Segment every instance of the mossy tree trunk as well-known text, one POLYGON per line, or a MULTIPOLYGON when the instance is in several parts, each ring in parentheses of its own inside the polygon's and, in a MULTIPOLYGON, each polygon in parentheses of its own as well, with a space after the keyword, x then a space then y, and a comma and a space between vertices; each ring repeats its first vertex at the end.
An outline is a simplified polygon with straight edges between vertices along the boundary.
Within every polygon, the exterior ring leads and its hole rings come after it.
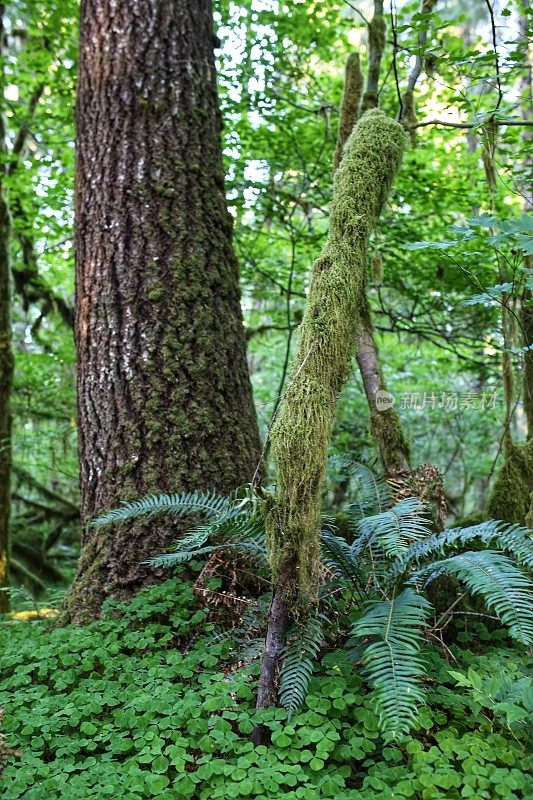
MULTIPOLYGON (((0 334, 0 590, 7 588, 8 584, 10 510, 11 504, 11 465, 12 455, 11 432, 11 399, 14 364, 12 346, 11 313, 11 281, 9 252, 10 248, 10 218, 6 192, 7 149, 3 110, 0 105, 0 334)), ((4 27, 4 5, 0 3, 0 57, 3 57, 4 27)), ((8 594, 4 591, 0 591, 0 612, 8 611, 9 605, 8 594)), ((0 84, 0 103, 4 102, 4 72, 2 64, 0 84)))
MULTIPOLYGON (((375 109, 362 117, 345 145, 343 159, 335 175, 328 241, 313 268, 309 296, 301 326, 291 379, 271 435, 273 456, 277 470, 277 491, 267 515, 267 540, 272 568, 276 583, 267 632, 266 649, 259 682, 258 706, 268 705, 275 701, 277 672, 283 639, 281 629, 292 619, 304 616, 317 599, 320 540, 320 501, 328 450, 339 394, 349 376, 351 361, 360 332, 360 320, 369 236, 384 204, 404 151, 405 137, 404 128, 375 109)), ((261 726, 254 733, 255 743, 263 739, 261 726)))
POLYGON ((82 520, 85 524, 78 573, 65 607, 71 619, 80 620, 97 615, 103 600, 110 595, 126 597, 166 573, 157 573, 140 562, 167 549, 180 531, 170 520, 139 522, 112 529, 91 529, 88 524, 93 516, 125 499, 157 491, 216 490, 224 494, 251 480, 260 458, 259 438, 248 372, 238 284, 238 266, 232 247, 232 221, 226 206, 221 149, 221 122, 217 99, 211 0, 81 0, 79 85, 77 101, 76 258, 76 333, 78 364, 78 406, 82 520))

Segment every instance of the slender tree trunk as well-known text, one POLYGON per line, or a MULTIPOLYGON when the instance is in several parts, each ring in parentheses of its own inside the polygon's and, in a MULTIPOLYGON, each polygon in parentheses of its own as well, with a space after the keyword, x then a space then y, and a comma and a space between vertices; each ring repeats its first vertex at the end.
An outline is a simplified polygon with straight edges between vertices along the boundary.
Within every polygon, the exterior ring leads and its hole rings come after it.
POLYGON ((76 213, 78 404, 82 520, 86 523, 78 573, 66 607, 72 619, 79 620, 96 615, 105 596, 128 596, 158 576, 139 562, 166 549, 180 531, 168 519, 124 525, 112 530, 88 528, 90 518, 121 500, 157 491, 215 490, 225 494, 251 479, 260 457, 259 439, 247 367, 238 282, 238 267, 232 247, 232 220, 226 208, 213 48, 211 0, 81 0, 79 85, 77 103, 78 154, 75 209, 76 213))
MULTIPOLYGON (((522 140, 525 148, 524 181, 522 192, 524 199, 524 211, 531 214, 533 210, 533 186, 530 179, 533 168, 533 132, 531 127, 524 127, 522 134, 522 140)), ((533 439, 533 351, 529 350, 524 354, 523 377, 523 403, 527 422, 528 434, 528 439, 533 439)), ((532 65, 529 51, 526 50, 524 77, 522 81, 522 88, 523 94, 521 106, 522 116, 525 122, 531 122, 533 116, 532 65)), ((524 337, 524 346, 529 347, 533 345, 533 292, 529 289, 525 289, 522 300, 521 319, 524 337)), ((522 0, 522 14, 520 20, 520 32, 523 40, 527 42, 528 30, 528 20, 527 15, 531 7, 530 0, 522 0)), ((533 269, 533 256, 525 256, 525 266, 529 269, 533 269)))
POLYGON ((381 366, 378 347, 374 339, 370 308, 366 296, 362 300, 362 322, 361 335, 357 352, 357 360, 370 412, 371 433, 378 447, 384 471, 387 477, 407 476, 410 471, 410 447, 399 416, 393 405, 393 398, 388 391, 381 366))
MULTIPOLYGON (((11 315, 11 284, 9 251, 10 235, 10 220, 5 183, 7 160, 6 132, 4 123, 3 108, 0 107, 0 192, 0 590, 5 589, 8 583, 10 509, 11 503, 11 464, 12 456, 11 433, 11 396, 14 364, 12 346, 11 315)), ((4 29, 3 25, 4 13, 4 5, 0 3, 0 56, 3 56, 4 29)), ((8 610, 9 605, 8 596, 5 591, 0 591, 0 613, 8 610)), ((0 104, 4 101, 4 74, 2 65, 0 85, 0 104)))
MULTIPOLYGON (((380 362, 379 351, 375 340, 370 308, 366 290, 361 299, 360 337, 356 356, 369 408, 372 435, 377 445, 385 474, 389 477, 406 476, 410 470, 410 447, 399 416, 392 403, 388 404, 389 395, 380 362)), ((338 137, 334 159, 334 171, 338 168, 345 144, 358 119, 363 79, 358 54, 351 53, 346 63, 344 88, 340 112, 338 137)), ((384 43, 384 23, 382 17, 382 4, 376 2, 374 20, 369 24, 383 31, 383 37, 369 37, 369 54, 373 70, 369 67, 369 74, 364 102, 367 108, 378 106, 377 86, 379 81, 379 71, 375 71, 381 62, 384 43), (382 48, 378 54, 374 52, 376 48, 382 48)))

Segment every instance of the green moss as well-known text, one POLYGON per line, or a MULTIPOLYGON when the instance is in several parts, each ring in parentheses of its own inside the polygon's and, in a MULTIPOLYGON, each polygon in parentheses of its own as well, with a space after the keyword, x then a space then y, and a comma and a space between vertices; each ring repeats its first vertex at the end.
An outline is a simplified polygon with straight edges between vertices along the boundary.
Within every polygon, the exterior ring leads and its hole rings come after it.
POLYGON ((165 297, 165 291, 164 287, 160 286, 152 286, 147 293, 147 297, 149 301, 153 302, 157 302, 161 300, 165 297))
POLYGON ((508 443, 506 449, 505 459, 494 484, 488 506, 488 516, 495 519, 499 519, 512 523, 524 524, 530 512, 531 496, 533 489, 533 439, 519 445, 508 443))
POLYGON ((272 451, 277 470, 278 490, 276 500, 267 517, 267 536, 273 573, 291 572, 288 591, 300 606, 313 601, 317 589, 320 516, 320 495, 338 395, 346 380, 358 335, 367 259, 368 239, 382 208, 402 158, 406 142, 404 129, 380 111, 373 110, 362 117, 347 141, 342 162, 335 175, 329 238, 320 257, 314 264, 309 298, 300 329, 300 336, 291 379, 277 420, 272 431, 272 451))

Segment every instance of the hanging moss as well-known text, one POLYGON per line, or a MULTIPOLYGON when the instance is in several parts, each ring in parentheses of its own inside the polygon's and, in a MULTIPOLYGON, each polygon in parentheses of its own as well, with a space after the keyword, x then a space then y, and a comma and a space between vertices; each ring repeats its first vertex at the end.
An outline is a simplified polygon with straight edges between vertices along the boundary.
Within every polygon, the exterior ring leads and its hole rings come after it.
POLYGON ((506 446, 505 459, 494 484, 488 506, 488 516, 495 519, 499 519, 512 523, 524 524, 530 512, 531 496, 533 489, 533 439, 519 445, 508 442, 506 446))
POLYGON ((314 265, 308 301, 300 329, 300 336, 291 379, 280 413, 272 431, 272 450, 277 469, 278 493, 267 516, 267 537, 272 567, 275 574, 283 577, 287 595, 300 606, 308 604, 316 594, 319 544, 320 495, 338 395, 349 374, 350 362, 359 333, 360 306, 363 293, 369 235, 379 215, 401 161, 406 143, 404 128, 377 110, 373 110, 362 117, 347 141, 342 162, 335 175, 329 237, 321 255, 314 265))
POLYGON ((525 523, 528 528, 533 529, 533 490, 530 495, 529 508, 528 513, 525 518, 525 523))
POLYGON ((351 53, 348 57, 345 68, 345 78, 344 87, 340 110, 338 138, 333 163, 335 171, 338 167, 342 158, 343 148, 357 121, 363 87, 364 79, 360 64, 359 54, 355 53, 351 53))

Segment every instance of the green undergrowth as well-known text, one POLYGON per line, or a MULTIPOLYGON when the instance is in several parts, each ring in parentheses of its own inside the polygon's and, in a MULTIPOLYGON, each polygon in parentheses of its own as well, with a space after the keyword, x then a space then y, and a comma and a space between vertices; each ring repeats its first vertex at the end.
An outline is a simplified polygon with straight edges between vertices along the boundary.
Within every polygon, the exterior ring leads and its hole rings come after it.
POLYGON ((508 648, 503 633, 477 628, 475 636, 461 635, 470 652, 451 647, 459 662, 447 663, 437 649, 428 652, 439 680, 428 686, 428 704, 419 711, 413 735, 396 745, 385 745, 379 737, 377 719, 365 698, 367 689, 343 650, 325 653, 302 710, 289 720, 286 710, 253 711, 258 662, 239 667, 229 639, 218 641, 205 611, 198 606, 191 583, 176 578, 139 596, 130 606, 109 606, 106 619, 87 626, 47 630, 43 622, 0 623, 0 705, 4 708, 3 731, 8 746, 21 752, 19 760, 10 760, 2 775, 2 800, 83 800, 93 798, 214 800, 218 798, 377 800, 400 798, 435 800, 442 798, 533 798, 527 760, 527 716, 532 709, 531 682, 524 678, 526 659, 518 650, 508 648), (272 746, 254 748, 249 739, 253 724, 260 719, 272 730, 272 746))

